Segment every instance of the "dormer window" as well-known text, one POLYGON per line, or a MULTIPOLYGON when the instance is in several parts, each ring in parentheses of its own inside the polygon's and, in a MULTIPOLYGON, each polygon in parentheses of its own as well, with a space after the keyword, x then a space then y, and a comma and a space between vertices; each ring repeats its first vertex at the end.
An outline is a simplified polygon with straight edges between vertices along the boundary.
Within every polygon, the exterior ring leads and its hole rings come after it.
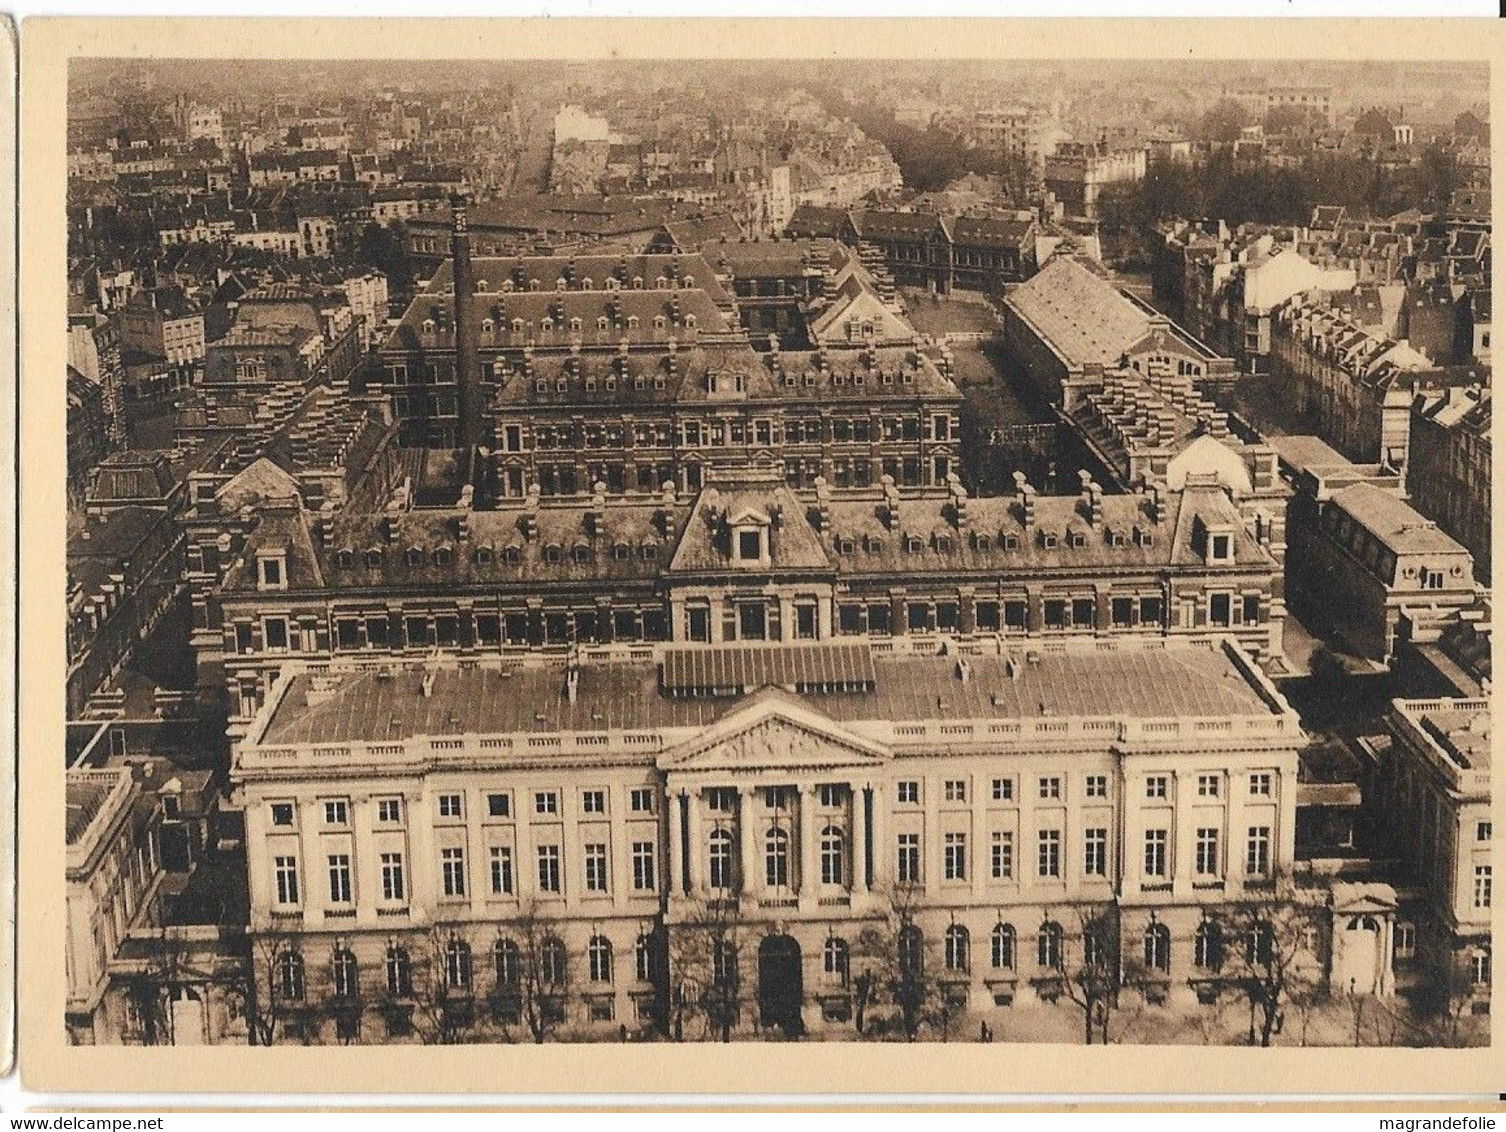
POLYGON ((260 554, 257 558, 257 582, 259 590, 285 590, 287 586, 286 555, 282 551, 272 554, 260 554))
POLYGON ((406 553, 406 562, 408 566, 413 567, 421 566, 423 562, 423 555, 422 550, 416 547, 410 547, 406 553))
POLYGON ((1233 557, 1233 535, 1229 532, 1210 532, 1208 538, 1208 561, 1213 562, 1230 562, 1233 557))
POLYGON ((433 334, 435 331, 435 321, 432 319, 424 319, 422 326, 423 333, 428 334, 433 334))
POLYGON ((951 537, 946 535, 938 535, 935 540, 935 546, 938 553, 945 554, 951 553, 953 548, 953 541, 951 537))
POLYGON ((641 558, 645 561, 653 561, 657 558, 658 552, 658 548, 656 544, 648 542, 644 542, 640 549, 641 558))
POLYGON ((364 555, 364 559, 365 565, 369 568, 381 567, 383 555, 381 550, 376 548, 367 549, 364 555))
POLYGON ((453 551, 448 547, 440 547, 434 551, 434 563, 438 566, 446 567, 453 564, 453 551))
POLYGON ((1053 549, 1057 546, 1058 536, 1053 532, 1041 531, 1041 544, 1043 548, 1049 549, 1053 549))
POLYGON ((838 541, 838 549, 840 554, 849 555, 855 553, 855 544, 853 540, 844 538, 838 541))
POLYGON ((590 547, 584 544, 576 544, 572 550, 573 561, 578 565, 584 565, 589 563, 590 559, 590 547))
POLYGON ((354 552, 348 549, 340 549, 336 555, 336 564, 339 569, 351 569, 354 565, 354 552))
POLYGON ((520 563, 521 559, 521 548, 515 545, 510 545, 504 549, 504 561, 509 565, 516 565, 520 563))
POLYGON ((606 331, 610 323, 605 315, 597 317, 597 327, 598 331, 606 331))
POLYGON ((525 328, 525 324, 523 318, 514 318, 511 323, 511 328, 514 333, 521 334, 525 328))
POLYGON ((489 335, 493 333, 495 324, 491 318, 482 319, 481 328, 482 333, 489 335))
POLYGON ((906 535, 904 541, 904 546, 907 553, 914 554, 919 554, 922 550, 923 545, 921 540, 918 536, 912 535, 906 535))
POLYGON ((1006 551, 1014 551, 1019 549, 1020 545, 1020 540, 1018 535, 1014 533, 1005 533, 1003 536, 1003 546, 1006 551))
POLYGON ((1110 541, 1112 546, 1117 547, 1123 547, 1127 545, 1127 540, 1124 531, 1115 529, 1110 534, 1110 541))
POLYGON ((535 381, 535 392, 539 394, 543 394, 548 392, 548 381, 541 379, 535 381))
POLYGON ((627 328, 630 330, 637 330, 640 324, 640 320, 638 316, 634 315, 630 315, 627 319, 627 328))
POLYGON ((631 549, 627 543, 620 542, 613 545, 613 556, 615 560, 622 561, 629 559, 631 555, 631 549))
POLYGON ((563 561, 563 548, 555 544, 549 544, 544 549, 544 553, 545 561, 551 564, 557 564, 563 561))
POLYGON ((684 318, 684 325, 689 329, 694 329, 696 325, 696 316, 693 314, 687 314, 684 318))
POLYGON ((1068 532, 1068 542, 1069 546, 1075 549, 1080 549, 1086 546, 1086 536, 1084 532, 1075 529, 1068 532))
POLYGON ((582 328, 582 320, 578 317, 572 317, 570 320, 570 328, 572 332, 580 332, 582 328))
POLYGON ((552 332, 554 326, 552 318, 546 316, 540 320, 540 329, 545 332, 552 332))
POLYGON ((483 565, 487 565, 493 562, 495 555, 493 549, 489 546, 484 545, 476 547, 473 554, 474 560, 477 564, 483 565))

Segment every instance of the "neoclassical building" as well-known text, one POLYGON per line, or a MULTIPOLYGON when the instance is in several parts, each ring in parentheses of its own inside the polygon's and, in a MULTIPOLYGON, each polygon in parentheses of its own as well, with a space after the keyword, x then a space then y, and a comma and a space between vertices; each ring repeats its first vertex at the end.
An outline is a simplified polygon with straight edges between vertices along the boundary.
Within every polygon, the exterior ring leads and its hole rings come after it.
POLYGON ((1208 642, 1123 641, 1026 645, 999 655, 884 655, 866 641, 657 646, 635 662, 551 664, 497 662, 287 664, 237 746, 232 777, 245 802, 253 935, 270 941, 286 1015, 319 1036, 385 1040, 423 1027, 438 995, 453 1022, 478 1035, 516 1031, 529 994, 542 992, 561 1031, 585 1036, 662 1025, 694 974, 692 937, 711 928, 725 956, 710 977, 731 982, 735 1029, 850 1027, 860 940, 892 923, 902 901, 924 961, 954 1005, 982 1011, 1059 998, 1083 944, 1084 915, 1112 917, 1120 947, 1145 973, 1134 994, 1191 1001, 1218 975, 1208 924, 1229 903, 1264 899, 1292 859, 1301 727, 1283 699, 1234 640, 1208 642))

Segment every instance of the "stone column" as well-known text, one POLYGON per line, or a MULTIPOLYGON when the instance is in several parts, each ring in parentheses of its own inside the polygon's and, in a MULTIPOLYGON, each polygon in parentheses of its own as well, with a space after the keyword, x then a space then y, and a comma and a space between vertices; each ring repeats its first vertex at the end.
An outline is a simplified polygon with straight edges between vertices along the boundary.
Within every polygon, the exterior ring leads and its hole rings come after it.
POLYGON ((760 889, 756 841, 757 833, 754 811, 756 795, 755 788, 748 785, 738 785, 738 802, 739 890, 745 898, 753 898, 760 889))
POLYGON ((868 843, 867 790, 861 783, 855 783, 850 788, 851 822, 850 850, 851 864, 849 889, 854 892, 867 893, 871 884, 867 863, 868 843))
POLYGON ((799 789, 799 885, 798 892, 802 903, 814 898, 817 884, 815 822, 814 785, 802 784, 799 789))
POLYGON ((693 895, 699 894, 705 889, 706 879, 704 875, 705 867, 706 843, 702 833, 702 806, 701 791, 697 789, 689 792, 686 799, 689 812, 688 827, 689 851, 687 855, 687 890, 693 895))
POLYGON ((886 806, 888 802, 887 783, 881 781, 869 784, 867 791, 870 804, 868 831, 872 868, 868 878, 869 888, 879 888, 890 874, 889 861, 890 847, 886 840, 886 806))
POLYGON ((684 891, 683 860, 682 805, 682 795, 678 790, 667 793, 667 814, 669 857, 668 865, 669 891, 671 897, 682 895, 684 891))

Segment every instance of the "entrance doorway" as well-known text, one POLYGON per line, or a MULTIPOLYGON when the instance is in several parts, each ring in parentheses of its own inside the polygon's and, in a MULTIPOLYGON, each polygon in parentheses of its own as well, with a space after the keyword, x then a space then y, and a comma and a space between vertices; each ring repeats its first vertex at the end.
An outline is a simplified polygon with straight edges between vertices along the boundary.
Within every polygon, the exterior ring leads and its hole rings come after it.
POLYGON ((789 1036, 799 1036, 803 1031, 801 1008, 803 993, 801 950, 796 940, 787 935, 774 935, 765 938, 759 946, 759 972, 758 993, 761 1024, 765 1027, 779 1027, 789 1036))

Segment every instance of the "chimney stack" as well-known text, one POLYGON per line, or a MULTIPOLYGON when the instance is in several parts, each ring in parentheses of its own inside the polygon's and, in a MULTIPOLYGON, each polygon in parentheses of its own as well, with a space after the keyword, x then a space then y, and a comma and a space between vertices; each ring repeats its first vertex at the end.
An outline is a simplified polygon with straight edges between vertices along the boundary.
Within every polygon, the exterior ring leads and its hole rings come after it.
POLYGON ((881 479, 885 508, 885 527, 892 531, 898 530, 900 521, 899 510, 900 495, 893 476, 886 473, 881 479))
POLYGON ((475 282, 471 259, 471 240, 468 228, 467 210, 470 197, 465 193, 457 193, 451 196, 452 223, 451 242, 456 357, 455 361, 458 390, 458 445, 467 452, 473 452, 480 446, 483 409, 476 322, 473 317, 475 282))

